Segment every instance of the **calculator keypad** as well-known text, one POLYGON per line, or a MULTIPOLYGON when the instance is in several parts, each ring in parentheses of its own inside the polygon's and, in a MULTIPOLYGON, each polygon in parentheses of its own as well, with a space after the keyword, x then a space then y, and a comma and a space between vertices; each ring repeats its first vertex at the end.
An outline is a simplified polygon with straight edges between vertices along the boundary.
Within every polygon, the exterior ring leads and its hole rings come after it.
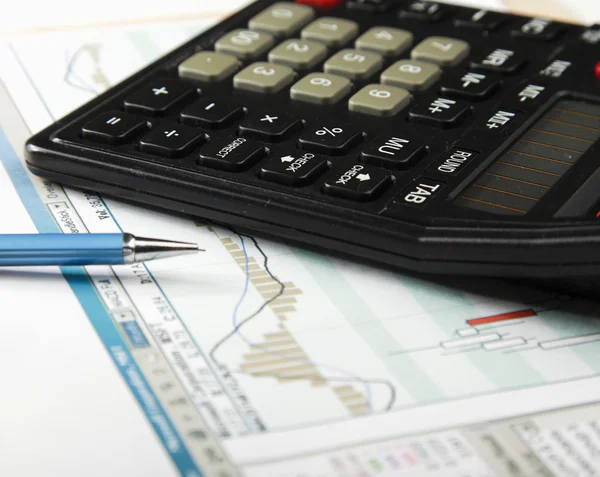
MULTIPOLYGON (((446 130, 463 125, 480 105, 505 88, 506 76, 515 75, 530 61, 510 37, 550 41, 563 32, 559 24, 537 19, 509 23, 510 16, 484 10, 464 10, 432 1, 347 0, 346 11, 387 12, 393 9, 400 26, 372 25, 361 31, 358 21, 334 16, 318 16, 318 10, 300 2, 277 2, 251 17, 244 28, 234 29, 214 40, 214 51, 204 47, 176 65, 179 79, 159 78, 131 93, 123 102, 124 112, 114 110, 86 123, 81 133, 85 139, 116 145, 134 141, 138 150, 147 155, 173 159, 191 157, 197 166, 237 173, 251 169, 256 179, 301 191, 311 187, 328 196, 358 202, 373 202, 392 186, 397 177, 429 160, 421 181, 432 193, 421 203, 421 195, 410 188, 387 209, 392 210, 404 205, 422 206, 446 186, 447 176, 434 172, 436 144, 423 128, 446 130), (324 111, 347 111, 348 117, 376 121, 390 117, 399 124, 396 131, 372 134, 349 124, 342 114, 339 120, 324 111), (415 45, 411 22, 427 23, 434 34, 437 23, 450 24, 457 36, 419 35, 420 42, 415 45), (502 28, 506 33, 502 42, 476 42, 460 38, 461 30, 486 36, 502 28), (143 117, 172 116, 176 117, 152 124, 143 117), (226 86, 233 88, 227 97, 221 93, 226 86), (255 100, 245 103, 246 95, 254 95, 255 100), (303 113, 292 112, 297 105, 303 113)), ((476 130, 499 136, 521 120, 522 111, 547 94, 548 88, 535 80, 513 92, 491 118, 473 120, 476 130)))

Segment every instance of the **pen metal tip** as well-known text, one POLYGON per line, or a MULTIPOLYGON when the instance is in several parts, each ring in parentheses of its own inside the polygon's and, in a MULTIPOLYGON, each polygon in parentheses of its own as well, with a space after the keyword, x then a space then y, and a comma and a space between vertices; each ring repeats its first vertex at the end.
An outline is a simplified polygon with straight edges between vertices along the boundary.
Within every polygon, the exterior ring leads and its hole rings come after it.
POLYGON ((182 242, 140 237, 135 237, 130 234, 124 234, 124 263, 133 263, 154 260, 184 255, 194 254, 205 250, 199 248, 198 244, 194 243, 182 242))

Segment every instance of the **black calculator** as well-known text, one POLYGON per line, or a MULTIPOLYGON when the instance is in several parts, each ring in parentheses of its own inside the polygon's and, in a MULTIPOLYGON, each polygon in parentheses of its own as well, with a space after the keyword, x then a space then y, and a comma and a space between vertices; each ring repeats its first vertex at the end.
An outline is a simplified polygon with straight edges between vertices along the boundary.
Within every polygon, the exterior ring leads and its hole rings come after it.
POLYGON ((167 55, 31 138, 26 147, 27 164, 33 173, 58 182, 223 223, 298 244, 421 272, 523 277, 600 277, 600 25, 587 27, 427 1, 363 0, 258 1, 167 55))

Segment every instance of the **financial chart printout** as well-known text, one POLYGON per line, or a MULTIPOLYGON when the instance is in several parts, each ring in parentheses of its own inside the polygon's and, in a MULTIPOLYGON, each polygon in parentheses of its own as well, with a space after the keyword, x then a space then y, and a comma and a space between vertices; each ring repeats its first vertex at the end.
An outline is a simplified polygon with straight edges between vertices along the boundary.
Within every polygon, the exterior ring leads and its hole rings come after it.
MULTIPOLYGON (((504 469, 481 444, 487 429, 468 427, 489 420, 492 431, 533 457, 514 464, 565 476, 556 463, 561 454, 565 468, 572 464, 557 438, 577 439, 570 426, 576 421, 600 450, 599 409, 565 418, 524 419, 507 424, 507 419, 594 402, 600 394, 600 307, 588 300, 519 283, 477 279, 424 278, 363 265, 243 234, 228 227, 132 205, 90 192, 76 191, 27 174, 5 138, 2 151, 3 166, 14 175, 20 166, 20 194, 40 232, 87 233, 128 232, 200 243, 207 253, 130 266, 85 268, 84 278, 92 294, 76 291, 78 298, 157 435, 182 475, 255 476, 388 475, 411 476, 504 476, 504 469)), ((53 121, 198 32, 205 24, 177 23, 22 36, 8 42, 0 57, 5 65, 0 76, 32 133, 53 121)), ((597 456, 583 445, 571 445, 582 457, 575 461, 584 469, 597 463, 597 456)))

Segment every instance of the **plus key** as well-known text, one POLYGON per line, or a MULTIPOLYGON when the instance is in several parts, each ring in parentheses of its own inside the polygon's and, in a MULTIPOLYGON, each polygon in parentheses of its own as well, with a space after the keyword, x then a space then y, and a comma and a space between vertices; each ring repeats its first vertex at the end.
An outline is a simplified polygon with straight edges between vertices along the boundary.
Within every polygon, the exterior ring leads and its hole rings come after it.
POLYGON ((197 90, 187 84, 171 79, 158 79, 141 88, 136 92, 125 100, 124 104, 125 110, 156 116, 166 115, 175 108, 183 103, 197 97, 197 90))

